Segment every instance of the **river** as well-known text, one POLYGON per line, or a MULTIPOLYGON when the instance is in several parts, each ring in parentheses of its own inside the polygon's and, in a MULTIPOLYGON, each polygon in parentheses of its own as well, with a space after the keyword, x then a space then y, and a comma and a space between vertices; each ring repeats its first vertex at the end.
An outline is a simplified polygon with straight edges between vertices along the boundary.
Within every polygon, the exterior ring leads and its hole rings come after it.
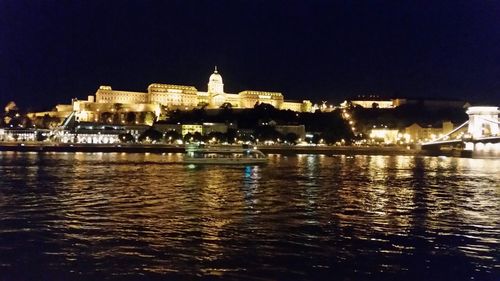
POLYGON ((179 163, 182 154, 111 153, 0 152, 0 280, 224 280, 500 280, 500 160, 412 156, 342 156, 304 155, 291 156, 271 155, 269 164, 264 166, 190 166, 179 163))

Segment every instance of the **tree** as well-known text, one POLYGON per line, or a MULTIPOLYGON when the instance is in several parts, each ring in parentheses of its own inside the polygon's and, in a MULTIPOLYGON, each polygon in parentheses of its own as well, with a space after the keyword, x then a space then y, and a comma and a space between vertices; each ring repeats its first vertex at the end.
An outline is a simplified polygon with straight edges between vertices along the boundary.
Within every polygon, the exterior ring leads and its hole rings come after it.
POLYGON ((148 125, 152 125, 154 123, 155 119, 155 114, 152 112, 146 112, 144 119, 144 123, 148 125))
POLYGON ((192 133, 188 133, 184 135, 183 138, 184 142, 190 142, 194 141, 194 138, 192 133))
POLYGON ((61 120, 60 119, 56 117, 52 117, 47 114, 45 114, 41 121, 41 126, 42 128, 51 129, 56 128, 61 122, 61 120))
POLYGON ((182 139, 182 135, 176 131, 174 130, 170 130, 164 134, 164 138, 167 142, 171 143, 177 140, 182 139))
POLYGON ((112 123, 115 124, 119 124, 121 120, 119 119, 121 119, 120 115, 122 115, 118 112, 114 112, 112 115, 112 123))
POLYGON ((317 144, 320 142, 321 138, 319 134, 314 134, 312 140, 311 139, 312 143, 317 144))
POLYGON ((233 108, 231 103, 227 102, 224 102, 219 108, 221 109, 232 110, 232 108, 233 108))
POLYGON ((333 144, 341 140, 341 139, 345 139, 345 135, 344 134, 336 133, 332 130, 328 130, 321 133, 321 138, 328 144, 333 144))
POLYGON ((237 131, 234 129, 229 129, 226 134, 226 139, 228 143, 234 143, 236 141, 237 135, 237 131))
POLYGON ((10 101, 5 107, 5 113, 7 114, 11 112, 17 113, 19 110, 15 102, 14 101, 10 101))
POLYGON ((189 117, 187 117, 191 119, 191 122, 201 122, 205 121, 206 117, 206 112, 204 108, 201 109, 194 109, 192 112, 191 116, 189 117))
POLYGON ((203 109, 204 109, 210 105, 206 102, 199 102, 197 106, 198 108, 203 109))
POLYGON ((123 119, 122 120, 122 115, 121 111, 123 106, 121 103, 117 103, 113 104, 111 111, 112 111, 112 113, 111 120, 112 118, 112 124, 119 124, 123 119))
POLYGON ((111 112, 105 112, 101 113, 100 119, 105 123, 112 123, 112 119, 113 115, 111 112))
POLYGON ((221 111, 220 109, 219 115, 222 120, 220 121, 225 121, 230 120, 233 116, 233 111, 232 104, 227 102, 224 102, 220 107, 221 111))
POLYGON ((273 111, 277 109, 272 105, 268 103, 260 102, 262 103, 256 103, 254 107, 254 109, 266 111, 273 111))
MULTIPOLYGON (((278 110, 269 104, 263 103, 259 103, 253 109, 227 110, 228 106, 224 109, 220 109, 216 114, 199 109, 195 109, 191 111, 174 111, 170 113, 167 123, 172 124, 188 124, 204 122, 223 123, 230 124, 228 123, 237 124, 240 129, 252 129, 255 133, 253 134, 254 138, 262 141, 267 140, 271 140, 284 139, 283 136, 271 128, 261 128, 258 122, 271 123, 275 122, 278 125, 304 125, 307 131, 332 134, 331 139, 343 139, 347 140, 353 137, 352 129, 349 120, 342 118, 342 110, 337 110, 330 112, 326 112, 308 113, 310 112, 299 113, 289 110, 278 110)), ((235 133, 228 132, 226 142, 234 142, 234 138, 237 137, 235 133)), ((251 138, 238 137, 239 140, 250 140, 251 138)), ((357 124, 361 123, 357 119, 353 118, 357 124)), ((357 131, 360 131, 357 125, 357 131)))
POLYGON ((25 116, 21 119, 21 121, 23 128, 29 128, 33 127, 33 123, 31 119, 25 116))
POLYGON ((127 112, 125 118, 125 120, 127 124, 131 124, 135 123, 136 119, 136 115, 135 112, 127 112))
POLYGON ((207 136, 206 134, 206 138, 208 141, 223 142, 227 141, 227 137, 226 134, 219 132, 210 132, 207 136))
POLYGON ((193 135, 193 140, 196 141, 204 141, 204 137, 201 133, 197 132, 196 131, 193 135))
POLYGON ((256 130, 256 136, 259 140, 264 141, 276 141, 279 139, 283 139, 283 135, 277 131, 271 126, 259 126, 256 130))
POLYGON ((284 137, 284 138, 288 143, 292 144, 296 144, 298 137, 298 135, 294 133, 287 133, 284 137))
POLYGON ((155 141, 155 142, 161 140, 163 136, 164 135, 160 132, 150 127, 139 136, 138 140, 141 141, 146 141, 148 140, 152 142, 155 141))
POLYGON ((10 123, 12 119, 10 116, 4 116, 4 118, 2 118, 3 123, 5 126, 10 125, 10 123))

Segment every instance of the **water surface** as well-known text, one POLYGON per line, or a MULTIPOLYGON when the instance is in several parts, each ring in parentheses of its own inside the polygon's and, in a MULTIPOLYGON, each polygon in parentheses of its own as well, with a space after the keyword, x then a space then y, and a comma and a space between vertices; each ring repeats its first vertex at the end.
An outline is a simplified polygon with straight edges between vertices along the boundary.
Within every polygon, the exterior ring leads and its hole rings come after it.
POLYGON ((500 280, 500 160, 404 156, 339 156, 301 155, 290 157, 272 155, 268 166, 189 166, 178 164, 181 154, 61 153, 30 153, 0 152, 0 280, 149 280, 156 279, 289 280, 500 280))

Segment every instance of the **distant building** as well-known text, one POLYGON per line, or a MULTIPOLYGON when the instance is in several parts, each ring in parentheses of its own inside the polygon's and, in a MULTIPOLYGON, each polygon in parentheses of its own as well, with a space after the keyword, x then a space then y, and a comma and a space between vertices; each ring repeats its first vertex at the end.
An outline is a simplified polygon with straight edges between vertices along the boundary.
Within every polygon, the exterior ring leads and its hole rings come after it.
POLYGON ((183 124, 181 128, 182 128, 181 131, 182 136, 186 135, 187 134, 193 134, 198 133, 203 134, 203 127, 202 125, 194 124, 183 124))
POLYGON ((207 135, 214 132, 221 133, 227 133, 229 126, 224 123, 213 123, 191 124, 169 124, 159 122, 161 123, 157 123, 152 127, 156 130, 165 133, 171 131, 175 131, 183 136, 189 133, 193 134, 195 133, 199 133, 203 135, 207 135))
POLYGON ((391 99, 384 99, 377 95, 361 95, 349 100, 344 101, 341 105, 341 107, 347 107, 350 105, 356 106, 360 106, 364 108, 393 108, 399 105, 399 100, 391 99))
POLYGON ((45 116, 54 117, 63 119, 69 115, 73 110, 73 106, 70 104, 58 104, 52 109, 54 110, 44 112, 28 113, 27 116, 31 119, 37 118, 37 117, 41 118, 45 116))
POLYGON ((155 123, 153 126, 154 129, 160 132, 165 133, 170 131, 174 131, 180 134, 182 134, 182 125, 180 124, 175 124, 159 123, 155 123))
POLYGON ((449 121, 443 121, 441 127, 437 126, 434 126, 430 124, 425 125, 417 123, 413 123, 413 124, 405 128, 405 132, 409 137, 411 142, 416 143, 424 141, 429 141, 435 139, 444 135, 450 132, 454 129, 454 124, 449 121))
POLYGON ((285 101, 283 95, 279 92, 275 92, 248 90, 243 91, 237 94, 228 93, 224 92, 224 85, 221 74, 216 70, 210 75, 206 92, 199 91, 193 86, 154 83, 148 86, 148 92, 133 92, 113 90, 110 86, 101 86, 96 93, 96 103, 146 104, 155 104, 170 109, 189 110, 197 107, 218 108, 226 103, 233 108, 253 108, 256 103, 268 103, 279 109, 288 109, 296 111, 311 111, 312 105, 310 101, 306 100, 299 102, 285 101))
POLYGON ((392 100, 377 100, 371 99, 369 100, 353 100, 350 102, 354 105, 357 105, 362 107, 365 108, 394 108, 395 106, 392 100))
POLYGON ((98 144, 112 144, 121 142, 119 136, 126 133, 126 131, 123 126, 117 126, 105 125, 88 122, 84 122, 80 123, 76 123, 69 125, 66 129, 62 130, 55 131, 54 139, 59 142, 66 143, 75 143, 98 144))
POLYGON ((401 134, 400 134, 398 129, 378 128, 372 128, 369 133, 370 139, 371 139, 376 142, 382 142, 386 144, 394 144, 399 143, 397 142, 401 140, 401 134))
MULTIPOLYGON (((119 124, 141 124, 152 125, 155 120, 161 113, 161 108, 158 104, 150 103, 125 103, 103 102, 94 102, 92 96, 89 96, 88 100, 83 101, 81 100, 73 100, 73 109, 76 115, 76 121, 85 122, 95 122, 119 124)), ((101 100, 105 98, 107 97, 101 97, 101 100)))
POLYGON ((136 92, 124 91, 113 90, 111 86, 100 86, 95 95, 96 103, 111 103, 134 104, 144 104, 149 103, 149 98, 147 93, 140 92, 136 92))
POLYGON ((131 135, 136 139, 139 138, 140 135, 150 128, 150 126, 146 125, 141 125, 137 124, 139 125, 124 125, 122 126, 126 133, 130 134, 131 135))
POLYGON ((202 133, 205 135, 207 135, 211 133, 227 133, 229 127, 227 124, 223 123, 203 123, 202 126, 202 133))
POLYGON ((109 86, 100 86, 94 95, 90 96, 85 100, 74 99, 71 105, 58 105, 56 110, 48 112, 31 113, 30 117, 42 117, 46 115, 53 117, 64 118, 74 111, 76 115, 76 120, 84 122, 97 122, 119 124, 143 124, 152 125, 155 119, 159 119, 168 110, 190 110, 196 108, 216 109, 222 106, 228 106, 236 109, 253 108, 256 103, 267 103, 278 109, 305 112, 311 112, 313 106, 309 100, 297 101, 286 101, 281 92, 246 90, 236 94, 224 92, 224 84, 220 74, 216 68, 209 78, 206 92, 199 91, 193 86, 154 83, 149 85, 146 92, 137 92, 116 90, 109 86))

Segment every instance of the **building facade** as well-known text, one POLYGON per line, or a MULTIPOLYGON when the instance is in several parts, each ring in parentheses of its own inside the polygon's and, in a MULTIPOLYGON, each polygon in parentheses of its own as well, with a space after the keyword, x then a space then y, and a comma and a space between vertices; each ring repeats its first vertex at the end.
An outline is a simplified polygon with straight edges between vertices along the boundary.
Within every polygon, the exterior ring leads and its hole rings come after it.
POLYGON ((450 132, 454 129, 454 124, 449 121, 443 121, 441 127, 429 125, 425 125, 414 123, 409 126, 405 128, 405 133, 410 137, 410 142, 415 143, 430 141, 440 137, 450 132))
POLYGON ((275 92, 248 90, 242 91, 237 94, 225 92, 223 80, 216 68, 209 78, 206 92, 200 91, 193 86, 189 86, 168 84, 155 83, 148 86, 148 92, 134 92, 114 90, 109 86, 100 86, 95 95, 95 103, 120 104, 153 104, 165 107, 169 109, 189 110, 197 107, 218 108, 226 103, 233 108, 253 108, 256 103, 267 103, 279 109, 308 112, 312 111, 312 105, 310 101, 306 100, 300 102, 292 101, 285 101, 281 92, 275 92))
POLYGON ((285 101, 281 92, 275 92, 248 90, 242 91, 237 94, 225 92, 222 77, 216 68, 209 78, 206 92, 200 91, 195 86, 154 83, 149 85, 146 92, 139 92, 116 90, 110 86, 104 85, 99 87, 94 95, 90 95, 86 100, 73 99, 71 105, 58 105, 53 111, 32 113, 28 115, 31 119, 57 118, 61 121, 74 112, 76 121, 81 122, 93 122, 124 125, 139 124, 152 125, 155 119, 160 119, 170 110, 191 110, 195 108, 204 108, 215 109, 225 106, 238 109, 252 108, 258 103, 267 103, 278 109, 305 112, 312 112, 312 104, 309 100, 297 101, 285 101))

